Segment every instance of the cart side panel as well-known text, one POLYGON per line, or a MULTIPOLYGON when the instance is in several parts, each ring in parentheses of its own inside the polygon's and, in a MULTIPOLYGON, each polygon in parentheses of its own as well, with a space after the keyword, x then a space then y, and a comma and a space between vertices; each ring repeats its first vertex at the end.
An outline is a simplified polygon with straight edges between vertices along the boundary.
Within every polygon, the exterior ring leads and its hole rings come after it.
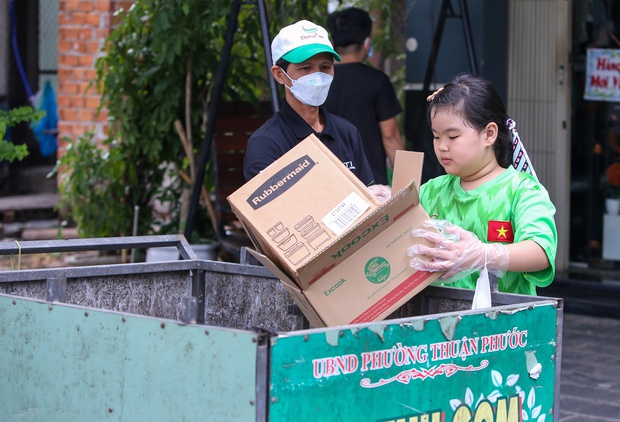
POLYGON ((0 368, 0 400, 4 421, 75 421, 118 420, 137 421, 156 420, 185 421, 202 420, 207 415, 218 415, 218 421, 256 420, 262 401, 257 403, 257 371, 260 346, 256 333, 199 325, 182 325, 175 321, 75 306, 48 303, 16 296, 0 295, 0 354, 2 361, 0 368))
POLYGON ((280 281, 262 266, 246 265, 200 260, 113 265, 105 266, 79 267, 0 272, 0 293, 41 300, 49 298, 46 283, 50 279, 65 279, 64 302, 69 304, 176 320, 182 320, 184 298, 190 296, 198 297, 200 307, 196 310, 202 314, 197 316, 206 324, 239 329, 258 327, 272 331, 286 331, 299 330, 305 327, 305 319, 280 281))
POLYGON ((540 300, 527 303, 503 306, 483 311, 456 312, 366 325, 300 332, 274 338, 271 346, 270 421, 287 421, 294 417, 303 421, 346 420, 385 421, 455 421, 476 420, 516 422, 524 420, 535 421, 551 421, 558 412, 556 398, 559 394, 559 360, 561 352, 558 339, 561 334, 561 310, 555 300, 540 300))
POLYGON ((231 328, 246 329, 260 328, 276 332, 300 330, 304 328, 304 316, 296 306, 291 296, 286 290, 282 282, 269 273, 264 268, 256 266, 230 265, 228 271, 206 271, 205 278, 205 323, 231 328))
MULTIPOLYGON (((106 274, 107 268, 97 267, 79 267, 71 270, 70 277, 66 276, 67 269, 63 268, 45 271, 47 277, 66 278, 66 303, 75 305, 169 319, 180 320, 182 311, 182 298, 188 294, 188 287, 190 279, 189 270, 172 270, 156 272, 137 271, 127 274, 106 274)), ((47 300, 46 279, 22 281, 18 279, 19 274, 3 273, 4 279, 0 280, 0 293, 41 300, 47 300), (9 278, 15 276, 14 281, 9 278)), ((23 271, 22 273, 37 273, 34 271, 23 271)))

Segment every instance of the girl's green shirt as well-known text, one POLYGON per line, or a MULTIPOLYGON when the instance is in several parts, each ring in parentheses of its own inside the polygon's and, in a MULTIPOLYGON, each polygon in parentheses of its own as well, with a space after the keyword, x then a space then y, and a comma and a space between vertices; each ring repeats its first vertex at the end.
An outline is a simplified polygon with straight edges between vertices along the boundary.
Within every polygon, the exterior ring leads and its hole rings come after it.
MULTIPOLYGON (((536 286, 544 287, 552 283, 555 273, 555 259, 557 248, 557 232, 554 219, 555 209, 545 188, 532 176, 509 167, 498 177, 471 191, 463 191, 460 182, 460 178, 450 175, 439 176, 422 185, 420 191, 420 203, 430 216, 448 221, 476 234, 481 241, 488 243, 496 242, 509 243, 532 240, 540 245, 546 254, 551 266, 544 270, 535 272, 506 272, 498 281, 498 289, 503 292, 536 295, 536 286)), ((475 272, 448 285, 456 287, 475 288, 479 272, 475 272)))

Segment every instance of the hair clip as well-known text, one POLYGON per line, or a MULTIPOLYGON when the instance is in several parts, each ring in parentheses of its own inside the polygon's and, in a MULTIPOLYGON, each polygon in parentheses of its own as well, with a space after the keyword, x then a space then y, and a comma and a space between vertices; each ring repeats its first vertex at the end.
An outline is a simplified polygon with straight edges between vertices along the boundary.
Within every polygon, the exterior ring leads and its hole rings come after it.
POLYGON ((431 102, 437 94, 443 90, 444 88, 445 87, 441 87, 438 89, 433 93, 427 96, 426 100, 428 101, 426 102, 431 102))

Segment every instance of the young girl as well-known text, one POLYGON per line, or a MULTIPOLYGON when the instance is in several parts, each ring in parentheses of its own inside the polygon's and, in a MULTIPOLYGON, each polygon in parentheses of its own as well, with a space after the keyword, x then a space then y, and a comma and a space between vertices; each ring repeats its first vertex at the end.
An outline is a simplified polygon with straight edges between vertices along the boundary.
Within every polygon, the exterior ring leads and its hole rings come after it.
POLYGON ((517 136, 513 122, 507 115, 501 98, 489 82, 473 75, 463 74, 428 97, 427 115, 433 134, 434 152, 447 174, 430 180, 421 186, 420 203, 433 219, 426 222, 425 226, 439 228, 440 234, 424 229, 416 230, 413 234, 435 243, 433 249, 423 245, 413 245, 407 252, 412 259, 411 266, 422 271, 445 271, 441 281, 452 282, 454 287, 475 288, 478 272, 485 267, 499 277, 498 286, 500 291, 514 293, 536 295, 536 286, 548 286, 554 278, 557 235, 554 219, 555 209, 546 190, 533 175, 513 168, 513 137, 517 136), (433 259, 429 260, 420 259, 421 254, 433 259))

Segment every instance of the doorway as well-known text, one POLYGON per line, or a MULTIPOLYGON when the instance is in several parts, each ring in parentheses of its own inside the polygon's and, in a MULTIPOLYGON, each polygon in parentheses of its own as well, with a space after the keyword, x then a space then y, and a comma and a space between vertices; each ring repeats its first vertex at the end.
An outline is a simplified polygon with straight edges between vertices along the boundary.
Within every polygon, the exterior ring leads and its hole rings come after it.
POLYGON ((616 187, 612 186, 608 177, 608 172, 620 167, 620 155, 620 102, 589 100, 584 99, 587 76, 588 49, 620 49, 620 5, 617 1, 601 0, 573 0, 572 60, 572 82, 571 185, 570 257, 572 268, 585 268, 599 270, 620 270, 620 244, 615 243, 620 236, 620 216, 611 214, 606 208, 606 200, 613 195, 620 197, 620 186, 616 187))
MULTIPOLYGON (((58 32, 58 0, 26 0, 18 1, 0 0, 0 9, 4 25, 0 26, 0 42, 6 47, 1 50, 0 63, 4 64, 0 70, 0 107, 4 110, 25 106, 40 108, 45 94, 44 88, 49 84, 53 96, 57 92, 58 32)), ((56 130, 46 127, 44 137, 36 137, 29 123, 23 123, 11 128, 7 133, 6 138, 13 143, 27 146, 29 155, 20 161, 0 163, 0 196, 7 196, 56 191, 56 179, 47 177, 56 163, 56 130)))

